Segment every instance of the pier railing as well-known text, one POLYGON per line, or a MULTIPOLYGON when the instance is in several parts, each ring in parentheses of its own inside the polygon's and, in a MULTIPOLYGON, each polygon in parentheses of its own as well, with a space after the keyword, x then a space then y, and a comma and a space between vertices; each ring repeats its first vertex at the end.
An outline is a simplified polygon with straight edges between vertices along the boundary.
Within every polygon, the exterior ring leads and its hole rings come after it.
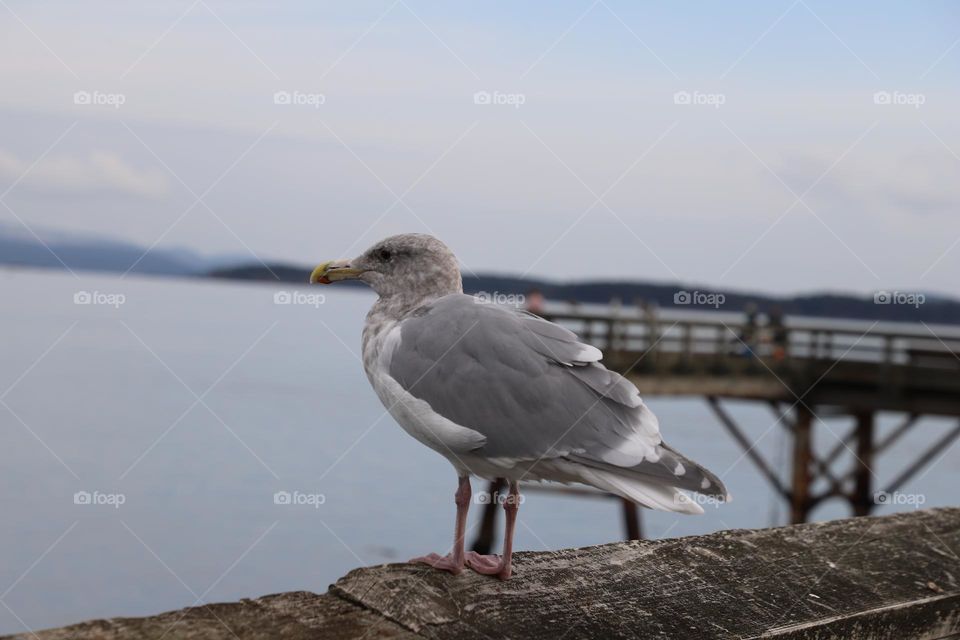
POLYGON ((618 307, 583 309, 576 306, 552 305, 539 313, 544 317, 568 327, 588 342, 604 350, 607 356, 617 358, 631 355, 646 362, 637 362, 642 371, 658 364, 673 366, 713 363, 734 363, 745 358, 758 358, 778 364, 811 360, 843 361, 934 368, 960 372, 960 329, 941 325, 893 323, 805 318, 788 318, 780 327, 761 323, 751 324, 742 314, 674 312, 670 310, 644 311, 638 308, 618 307), (669 358, 658 358, 665 353, 669 358))

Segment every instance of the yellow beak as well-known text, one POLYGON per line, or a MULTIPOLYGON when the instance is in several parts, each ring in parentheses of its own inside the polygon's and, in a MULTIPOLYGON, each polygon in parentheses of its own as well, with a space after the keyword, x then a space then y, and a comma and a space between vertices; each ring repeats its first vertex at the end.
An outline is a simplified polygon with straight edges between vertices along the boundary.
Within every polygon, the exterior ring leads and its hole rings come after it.
POLYGON ((355 279, 365 271, 351 267, 349 260, 338 260, 325 262, 317 266, 312 272, 309 280, 311 284, 319 283, 322 284, 329 284, 336 281, 351 279, 355 279))

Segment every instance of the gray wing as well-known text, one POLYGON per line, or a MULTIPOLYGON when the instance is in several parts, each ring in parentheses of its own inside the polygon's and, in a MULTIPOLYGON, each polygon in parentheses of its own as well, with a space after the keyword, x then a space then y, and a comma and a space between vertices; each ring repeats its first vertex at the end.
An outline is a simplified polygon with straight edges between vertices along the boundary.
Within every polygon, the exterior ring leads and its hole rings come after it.
POLYGON ((455 423, 482 433, 487 441, 475 452, 486 457, 525 460, 562 457, 595 468, 634 472, 672 486, 708 493, 724 494, 723 485, 715 476, 662 443, 657 419, 644 404, 635 385, 600 364, 601 351, 578 340, 574 332, 525 312, 481 302, 472 296, 457 294, 443 297, 423 307, 400 323, 400 338, 389 361, 389 375, 414 396, 427 402, 433 410, 455 423))

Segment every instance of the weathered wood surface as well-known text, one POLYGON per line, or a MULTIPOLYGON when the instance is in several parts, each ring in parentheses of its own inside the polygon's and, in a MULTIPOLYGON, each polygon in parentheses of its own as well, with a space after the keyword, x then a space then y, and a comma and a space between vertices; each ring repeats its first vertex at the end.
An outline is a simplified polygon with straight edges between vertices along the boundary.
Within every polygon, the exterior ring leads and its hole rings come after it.
POLYGON ((298 592, 171 612, 149 618, 96 621, 35 634, 41 640, 155 638, 226 639, 281 638, 501 638, 720 638, 859 639, 960 638, 960 509, 933 509, 877 518, 860 518, 771 529, 723 531, 712 535, 654 541, 638 541, 551 552, 516 554, 514 578, 504 583, 468 571, 456 577, 415 565, 398 564, 356 569, 338 581, 326 595, 298 592))
POLYGON ((391 640, 405 640, 417 638, 415 634, 377 614, 332 595, 299 591, 266 596, 233 603, 219 603, 193 607, 143 618, 116 618, 86 622, 61 628, 7 636, 0 640, 160 640, 238 640, 305 640, 318 638, 341 640, 385 638, 391 640))

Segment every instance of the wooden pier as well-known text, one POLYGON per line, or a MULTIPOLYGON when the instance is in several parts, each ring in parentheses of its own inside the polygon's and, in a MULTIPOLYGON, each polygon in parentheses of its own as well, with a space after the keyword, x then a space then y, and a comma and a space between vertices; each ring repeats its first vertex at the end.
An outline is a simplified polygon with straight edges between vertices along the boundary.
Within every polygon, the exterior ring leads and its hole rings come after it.
POLYGON ((893 494, 915 476, 934 456, 949 447, 960 434, 960 423, 925 451, 917 452, 913 462, 884 487, 873 487, 871 470, 876 459, 926 415, 960 417, 960 328, 892 323, 790 319, 779 329, 747 324, 745 316, 726 317, 714 313, 644 312, 637 308, 614 308, 602 314, 572 308, 543 314, 549 319, 568 327, 605 352, 604 364, 629 378, 645 396, 701 396, 709 403, 721 426, 733 437, 760 472, 789 504, 792 523, 804 522, 817 503, 834 496, 848 500, 855 515, 867 515, 875 505, 875 493, 893 494), (790 486, 785 486, 770 464, 762 458, 722 401, 732 399, 763 403, 792 438, 792 464, 790 486), (822 459, 813 450, 814 437, 836 438, 816 427, 823 421, 852 416, 854 424, 822 459), (903 414, 900 426, 882 440, 876 436, 875 417, 879 411, 903 414), (853 453, 853 468, 835 470, 832 465, 846 451, 853 453), (817 495, 810 490, 817 478, 826 479, 828 488, 817 495))
MULTIPOLYGON (((816 505, 832 497, 848 501, 853 515, 868 515, 877 504, 877 496, 889 496, 903 487, 960 436, 960 328, 934 325, 802 318, 790 318, 774 327, 750 322, 745 314, 689 310, 681 306, 670 309, 613 306, 591 308, 554 304, 536 313, 575 331, 583 340, 604 350, 604 365, 628 377, 644 396, 702 397, 715 414, 718 425, 734 439, 759 472, 789 506, 791 523, 805 522, 816 505), (792 452, 789 479, 784 479, 758 451, 729 408, 727 400, 757 402, 769 408, 773 420, 790 435, 792 452), (875 486, 873 469, 879 457, 926 416, 957 417, 958 423, 882 486, 875 486), (884 437, 879 437, 875 418, 880 411, 900 414, 900 425, 884 437), (817 456, 813 440, 821 438, 833 442, 827 455, 817 456), (852 422, 851 426, 824 428, 826 420, 852 422), (838 468, 846 456, 853 459, 847 468, 838 468)), ((474 549, 485 552, 490 546, 497 513, 488 507, 474 549)), ((625 539, 640 538, 639 518, 633 504, 624 504, 625 539)), ((525 490, 542 490, 532 483, 525 490)))
POLYGON ((337 581, 327 593, 291 592, 228 603, 206 604, 143 618, 110 618, 52 630, 21 633, 5 640, 303 640, 319 638, 354 640, 379 638, 453 640, 504 638, 555 639, 826 640, 930 640, 960 637, 960 509, 933 509, 877 518, 859 518, 770 529, 721 531, 710 535, 652 541, 623 542, 585 548, 515 554, 515 576, 505 583, 468 570, 456 576, 421 565, 395 564, 356 569, 337 581))

